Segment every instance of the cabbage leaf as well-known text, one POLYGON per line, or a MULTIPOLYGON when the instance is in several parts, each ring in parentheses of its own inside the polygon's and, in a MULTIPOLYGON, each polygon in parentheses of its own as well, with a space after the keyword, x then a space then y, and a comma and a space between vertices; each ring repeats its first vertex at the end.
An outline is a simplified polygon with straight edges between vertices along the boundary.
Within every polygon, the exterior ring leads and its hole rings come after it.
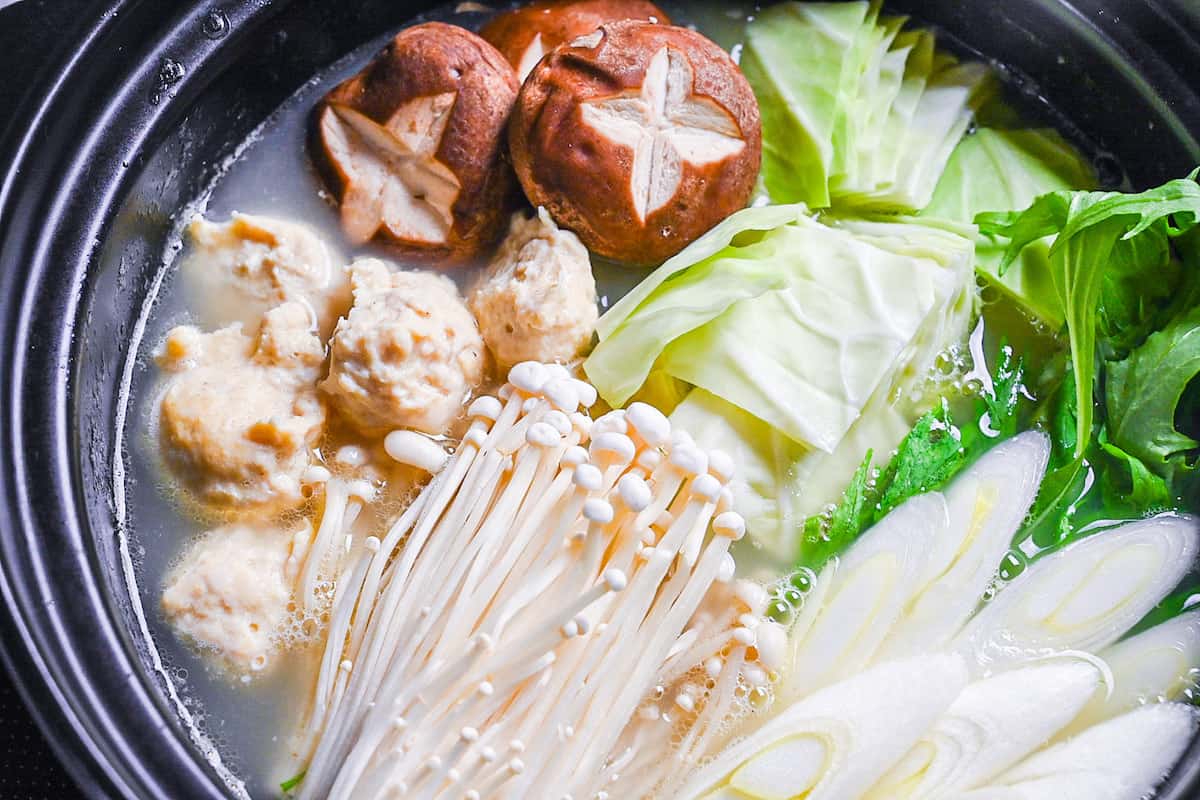
MULTIPOLYGON (((832 454, 803 446, 734 405, 701 389, 693 389, 671 415, 671 422, 689 433, 704 449, 720 449, 732 455, 738 466, 730 485, 736 509, 745 517, 752 539, 778 561, 796 562, 798 552, 807 552, 802 541, 806 520, 815 519, 824 506, 837 502, 861 465, 864 452, 888 453, 895 449, 908 432, 912 421, 887 402, 886 391, 874 396, 832 454)), ((865 528, 857 514, 846 515, 844 544, 854 539, 865 528)), ((865 510, 873 518, 876 506, 872 499, 865 510)))
POLYGON ((599 321, 600 342, 584 364, 585 372, 609 405, 620 406, 633 396, 664 398, 674 420, 707 448, 721 448, 735 455, 741 474, 734 482, 735 501, 755 541, 787 560, 795 559, 805 520, 839 498, 868 449, 886 455, 899 445, 926 402, 914 400, 938 352, 963 339, 975 309, 972 252, 973 226, 921 218, 828 216, 822 223, 805 216, 803 206, 753 208, 737 213, 657 270, 599 321), (697 387, 678 403, 683 387, 697 387))
POLYGON ((585 371, 609 404, 621 406, 646 380, 660 351, 659 340, 668 341, 715 318, 739 297, 751 297, 782 285, 783 280, 768 259, 756 258, 766 233, 793 221, 807 212, 803 205, 751 208, 735 213, 660 266, 601 317, 596 326, 600 344, 585 363, 585 371), (680 302, 672 305, 652 303, 660 288, 680 302))
MULTIPOLYGON (((1053 129, 1006 130, 983 128, 961 140, 950 159, 931 201, 921 214, 970 223, 981 212, 1024 208, 1046 192, 1095 189, 1095 179, 1091 166, 1053 129)), ((1064 324, 1064 312, 1049 277, 1048 256, 1051 240, 1045 239, 1030 243, 1001 277, 999 269, 1007 243, 981 234, 976 241, 976 268, 988 282, 1013 297, 1039 319, 1056 329, 1064 324)))
POLYGON ((756 93, 763 119, 763 182, 773 202, 803 202, 815 208, 844 205, 911 211, 926 206, 955 146, 967 128, 986 87, 987 68, 980 64, 960 64, 952 56, 936 53, 933 34, 923 31, 902 31, 904 18, 879 16, 879 2, 783 3, 766 8, 748 25, 741 66, 756 93))
POLYGON ((833 163, 835 129, 845 128, 845 121, 839 121, 845 91, 843 87, 858 70, 853 61, 860 51, 854 44, 868 16, 868 2, 828 3, 788 3, 774 5, 759 13, 755 22, 748 26, 740 67, 753 87, 759 102, 763 132, 763 182, 776 203, 806 203, 818 208, 829 205, 828 180, 833 163))
POLYGON ((748 209, 727 219, 723 227, 670 260, 601 319, 599 343, 583 367, 605 400, 615 406, 626 402, 654 369, 704 389, 747 412, 800 444, 832 454, 881 384, 893 390, 912 364, 929 364, 948 336, 960 336, 971 310, 971 243, 969 237, 942 227, 893 221, 821 224, 794 207, 748 209), (789 221, 762 231, 762 222, 789 221))

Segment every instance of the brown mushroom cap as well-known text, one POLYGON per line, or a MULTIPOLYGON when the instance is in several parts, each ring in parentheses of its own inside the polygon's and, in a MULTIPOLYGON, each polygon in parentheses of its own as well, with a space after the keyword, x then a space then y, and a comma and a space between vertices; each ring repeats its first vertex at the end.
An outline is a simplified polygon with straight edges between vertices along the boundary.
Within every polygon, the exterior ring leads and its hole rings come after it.
POLYGON ((531 203, 546 207, 560 226, 574 231, 593 252, 637 265, 664 261, 748 201, 755 183, 761 159, 761 127, 758 106, 751 88, 731 58, 715 43, 689 29, 638 22, 614 23, 556 49, 539 63, 523 86, 510 123, 510 147, 514 168, 531 203))
POLYGON ((504 230, 515 188, 510 169, 502 158, 505 126, 520 84, 511 66, 493 46, 464 28, 441 23, 427 23, 403 30, 366 68, 331 91, 317 108, 314 157, 341 206, 342 223, 347 236, 357 245, 376 237, 415 257, 459 261, 469 259, 496 241, 504 230))
POLYGON ((666 14, 653 3, 643 0, 539 0, 498 15, 481 28, 480 35, 498 49, 517 70, 519 77, 523 79, 544 54, 564 43, 591 32, 603 25, 624 20, 637 20, 655 22, 667 25, 671 23, 666 14))

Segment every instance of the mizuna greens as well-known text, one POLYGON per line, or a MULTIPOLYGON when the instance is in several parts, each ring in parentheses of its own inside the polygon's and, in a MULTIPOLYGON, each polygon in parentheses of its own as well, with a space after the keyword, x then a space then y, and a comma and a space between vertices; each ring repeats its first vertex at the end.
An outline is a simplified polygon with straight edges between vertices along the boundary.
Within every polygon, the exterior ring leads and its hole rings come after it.
POLYGON ((1200 219, 1200 188, 1193 175, 1139 194, 1104 192, 1056 192, 1043 195, 1022 212, 985 212, 975 217, 982 233, 1006 237, 1010 243, 997 272, 1002 276, 1024 247, 1047 236, 1055 236, 1048 255, 1048 270, 1070 343, 1077 415, 1075 456, 1081 456, 1091 438, 1097 353, 1106 359, 1126 355, 1154 329, 1161 303, 1181 291, 1186 299, 1194 289, 1196 264, 1181 266, 1175 261, 1169 243, 1192 229, 1200 219))

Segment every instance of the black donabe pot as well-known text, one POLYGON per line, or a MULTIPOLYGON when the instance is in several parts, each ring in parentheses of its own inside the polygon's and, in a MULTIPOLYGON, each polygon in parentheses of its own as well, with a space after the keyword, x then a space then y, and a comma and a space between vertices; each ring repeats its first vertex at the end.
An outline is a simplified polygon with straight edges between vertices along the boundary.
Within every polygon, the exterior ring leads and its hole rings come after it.
MULTIPOLYGON (((175 212, 211 180, 213 168, 273 109, 318 70, 377 34, 399 26, 425 6, 393 0, 259 0, 182 3, 141 0, 106 3, 27 0, 0 15, 0 107, 0 456, 0 581, 3 656, 46 733, 84 791, 94 797, 216 798, 227 794, 219 778, 198 756, 146 660, 120 567, 112 463, 119 385, 140 304, 153 285, 175 212)), ((1179 176, 1200 162, 1200 2, 1195 1, 907 0, 891 4, 941 28, 965 44, 1029 77, 1040 93, 1100 150, 1115 154, 1138 189, 1179 176)), ((1200 797, 1200 744, 1194 745, 1160 796, 1166 800, 1200 797)))

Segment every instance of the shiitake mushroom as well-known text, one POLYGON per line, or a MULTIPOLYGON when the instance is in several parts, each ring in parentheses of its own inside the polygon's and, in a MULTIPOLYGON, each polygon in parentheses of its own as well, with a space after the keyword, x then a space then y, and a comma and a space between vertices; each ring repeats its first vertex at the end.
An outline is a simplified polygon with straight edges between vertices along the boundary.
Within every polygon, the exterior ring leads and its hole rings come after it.
POLYGON ((728 215, 745 206, 753 190, 761 159, 761 126, 758 105, 750 86, 728 54, 705 36, 689 29, 635 21, 611 23, 555 49, 537 64, 521 89, 508 130, 512 162, 526 195, 535 206, 545 206, 559 225, 575 232, 594 253, 632 264, 656 264, 670 257, 728 215))
POLYGON ((404 256, 450 262, 469 260, 490 246, 503 234, 516 192, 511 170, 503 158, 505 127, 520 84, 513 69, 501 53, 477 35, 457 26, 428 22, 402 31, 366 68, 331 91, 316 109, 314 159, 339 203, 343 230, 354 245, 375 239, 390 244, 404 256))
POLYGON ((522 81, 543 56, 558 46, 591 32, 603 25, 624 20, 634 20, 670 24, 669 17, 657 6, 647 0, 538 0, 494 16, 480 31, 480 35, 495 46, 511 62, 522 81))

